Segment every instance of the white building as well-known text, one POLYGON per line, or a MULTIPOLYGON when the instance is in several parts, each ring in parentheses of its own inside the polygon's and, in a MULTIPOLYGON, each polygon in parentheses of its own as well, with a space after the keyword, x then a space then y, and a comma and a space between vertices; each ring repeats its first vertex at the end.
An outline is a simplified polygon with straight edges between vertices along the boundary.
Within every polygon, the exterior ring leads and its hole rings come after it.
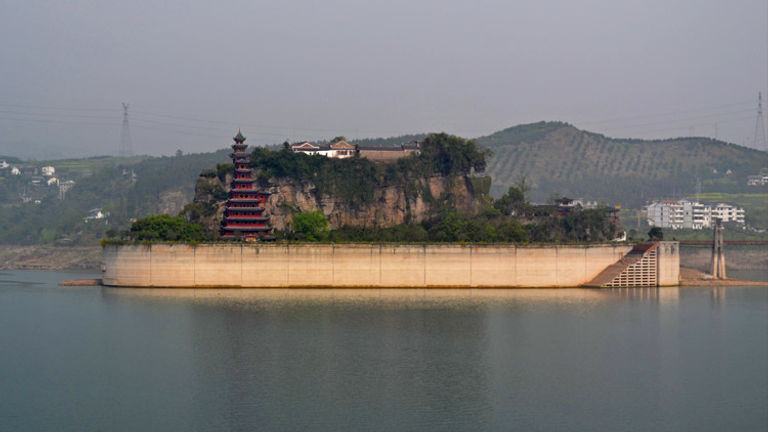
POLYGON ((1 160, 3 161, 0 161, 0 169, 5 169, 9 167, 10 166, 5 160, 1 160))
POLYGON ((50 177, 46 182, 46 183, 48 186, 57 185, 59 184, 59 180, 55 177, 50 177))
POLYGON ((332 158, 346 158, 353 157, 356 150, 355 146, 348 143, 344 140, 326 145, 314 145, 308 142, 303 142, 305 143, 291 145, 291 150, 294 152, 298 152, 310 155, 314 155, 316 154, 332 158))
POLYGON ((713 227, 715 218, 719 218, 724 222, 745 223, 745 213, 743 208, 721 203, 714 205, 704 204, 694 201, 683 200, 679 201, 663 201, 655 202, 647 206, 647 221, 649 225, 676 230, 684 228, 698 230, 713 227))
POLYGON ((759 186, 768 185, 768 174, 759 174, 757 175, 752 175, 748 176, 747 181, 747 185, 750 186, 759 186))
POLYGON ((84 218, 84 222, 87 223, 92 220, 98 220, 107 218, 109 216, 109 212, 105 212, 100 208, 95 208, 90 210, 88 215, 84 218))
POLYGON ((711 211, 709 211, 706 205, 696 202, 688 200, 682 200, 678 202, 682 207, 683 211, 682 228, 698 230, 711 226, 711 211))
POLYGON ((21 171, 16 167, 12 167, 11 172, 11 174, 15 176, 20 175, 21 175, 21 171))
POLYGON ((719 203, 711 207, 711 215, 712 219, 716 218, 720 218, 724 222, 733 222, 741 224, 745 224, 745 213, 743 208, 736 207, 728 204, 719 203))
POLYGON ((41 168, 41 172, 43 176, 50 177, 54 175, 55 175, 55 168, 52 166, 45 166, 41 168))
POLYGON ((650 226, 656 226, 664 228, 681 229, 683 226, 683 219, 684 211, 682 206, 677 201, 661 201, 659 202, 655 202, 647 206, 647 221, 650 226))
POLYGON ((294 144, 290 146, 291 151, 312 155, 316 154, 332 158, 349 158, 354 156, 358 151, 360 157, 378 161, 392 161, 409 155, 414 153, 419 155, 420 151, 420 144, 415 141, 394 146, 356 146, 348 143, 342 140, 334 143, 321 145, 314 145, 308 142, 294 144))
POLYGON ((63 200, 64 199, 67 192, 75 185, 75 181, 71 180, 66 180, 59 183, 59 199, 63 200))

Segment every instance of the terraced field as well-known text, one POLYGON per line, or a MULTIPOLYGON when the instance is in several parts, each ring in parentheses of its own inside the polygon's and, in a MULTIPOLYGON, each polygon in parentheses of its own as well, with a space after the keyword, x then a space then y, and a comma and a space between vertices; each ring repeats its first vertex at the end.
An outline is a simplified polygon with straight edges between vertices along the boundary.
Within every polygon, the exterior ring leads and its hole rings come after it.
POLYGON ((706 138, 684 138, 651 141, 628 139, 615 139, 578 129, 565 123, 553 122, 543 122, 513 127, 475 140, 479 144, 491 149, 494 153, 487 170, 493 178, 492 194, 500 195, 522 175, 533 183, 532 199, 542 201, 554 194, 593 199, 631 206, 639 206, 652 199, 679 197, 694 193, 699 178, 704 192, 738 192, 745 189, 746 177, 768 166, 768 153, 706 138))

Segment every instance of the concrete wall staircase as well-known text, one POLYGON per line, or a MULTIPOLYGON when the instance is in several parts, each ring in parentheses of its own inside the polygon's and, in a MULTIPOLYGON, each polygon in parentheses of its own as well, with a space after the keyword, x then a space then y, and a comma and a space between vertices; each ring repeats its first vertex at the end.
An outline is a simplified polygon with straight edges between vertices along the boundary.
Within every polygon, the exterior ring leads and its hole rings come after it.
POLYGON ((658 264, 656 254, 656 249, 659 243, 655 243, 639 244, 634 246, 632 250, 619 260, 605 269, 584 286, 591 287, 653 287, 658 286, 658 264))

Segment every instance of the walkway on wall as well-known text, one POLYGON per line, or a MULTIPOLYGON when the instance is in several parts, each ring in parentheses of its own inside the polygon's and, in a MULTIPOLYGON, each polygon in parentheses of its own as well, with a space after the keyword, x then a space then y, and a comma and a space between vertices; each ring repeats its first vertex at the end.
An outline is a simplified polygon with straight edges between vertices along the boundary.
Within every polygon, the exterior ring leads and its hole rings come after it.
POLYGON ((641 244, 635 245, 632 250, 619 260, 605 269, 584 286, 589 287, 639 287, 658 286, 657 270, 656 249, 659 243, 655 243, 641 244))

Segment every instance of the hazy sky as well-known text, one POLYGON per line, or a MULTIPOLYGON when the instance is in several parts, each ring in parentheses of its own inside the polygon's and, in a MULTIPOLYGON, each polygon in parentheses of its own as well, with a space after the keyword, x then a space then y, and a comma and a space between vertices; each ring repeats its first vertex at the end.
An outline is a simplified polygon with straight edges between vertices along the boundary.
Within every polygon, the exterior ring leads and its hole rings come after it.
POLYGON ((316 138, 389 136, 417 132, 444 131, 472 138, 517 124, 545 120, 562 120, 609 136, 653 138, 693 135, 717 137, 752 146, 758 93, 768 86, 768 14, 766 0, 632 0, 374 1, 303 0, 267 1, 66 1, 0 0, 0 145, 44 145, 52 149, 73 148, 92 154, 116 154, 122 122, 121 101, 129 102, 131 132, 135 153, 205 152, 226 146, 239 126, 252 144, 316 138))

